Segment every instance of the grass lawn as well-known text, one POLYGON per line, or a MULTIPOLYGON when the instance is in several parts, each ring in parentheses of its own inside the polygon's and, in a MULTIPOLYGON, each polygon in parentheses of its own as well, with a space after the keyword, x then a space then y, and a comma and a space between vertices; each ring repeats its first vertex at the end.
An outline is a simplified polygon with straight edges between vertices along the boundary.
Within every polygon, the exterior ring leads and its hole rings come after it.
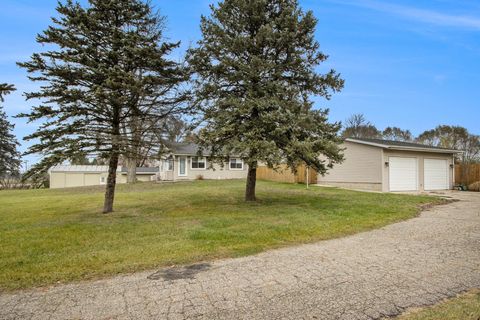
POLYGON ((412 310, 404 315, 397 317, 396 320, 439 320, 437 319, 446 320, 476 320, 480 319, 480 290, 475 290, 434 306, 416 310, 412 310))
POLYGON ((258 203, 243 202, 244 181, 196 181, 172 184, 159 184, 145 183, 132 186, 118 185, 115 203, 115 212, 109 215, 101 215, 104 187, 46 190, 0 191, 0 290, 17 289, 99 277, 118 273, 224 257, 234 257, 252 254, 271 248, 338 237, 379 227, 415 216, 421 205, 441 201, 432 197, 355 192, 337 189, 312 187, 307 191, 306 186, 259 181, 257 188, 258 203))

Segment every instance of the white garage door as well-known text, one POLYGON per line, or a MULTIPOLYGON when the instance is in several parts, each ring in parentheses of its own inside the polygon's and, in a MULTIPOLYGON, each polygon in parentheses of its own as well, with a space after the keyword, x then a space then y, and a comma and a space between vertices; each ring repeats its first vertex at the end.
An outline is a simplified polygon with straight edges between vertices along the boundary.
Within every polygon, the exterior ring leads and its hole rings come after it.
POLYGON ((433 159, 424 159, 424 190, 444 190, 449 189, 449 181, 448 174, 449 176, 447 160, 433 159))
POLYGON ((397 157, 389 157, 389 183, 390 191, 414 191, 418 190, 418 179, 417 158, 397 157))

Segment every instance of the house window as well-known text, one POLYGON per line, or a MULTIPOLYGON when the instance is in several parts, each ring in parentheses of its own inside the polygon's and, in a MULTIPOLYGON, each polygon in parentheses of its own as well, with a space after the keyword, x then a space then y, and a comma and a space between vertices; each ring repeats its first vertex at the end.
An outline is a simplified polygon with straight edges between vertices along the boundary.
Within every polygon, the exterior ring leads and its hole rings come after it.
POLYGON ((166 159, 164 163, 165 167, 165 171, 173 171, 174 167, 174 160, 172 159, 166 159))
POLYGON ((206 167, 206 159, 203 157, 192 157, 191 162, 191 169, 205 169, 206 167))
POLYGON ((106 177, 102 176, 100 178, 100 184, 105 184, 106 182, 106 177))
POLYGON ((232 170, 243 170, 243 160, 241 159, 235 158, 231 158, 229 164, 229 168, 232 170))

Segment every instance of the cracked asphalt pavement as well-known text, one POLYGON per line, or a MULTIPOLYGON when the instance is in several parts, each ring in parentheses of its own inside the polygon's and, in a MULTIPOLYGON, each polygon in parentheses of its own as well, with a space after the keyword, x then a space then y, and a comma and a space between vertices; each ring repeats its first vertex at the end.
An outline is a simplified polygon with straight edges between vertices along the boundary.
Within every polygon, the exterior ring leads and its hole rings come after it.
POLYGON ((253 256, 118 276, 113 278, 0 294, 0 319, 377 319, 398 314, 407 308, 433 304, 472 288, 480 288, 480 194, 453 192, 447 194, 462 200, 429 209, 416 218, 379 229, 343 238, 269 251, 253 256))

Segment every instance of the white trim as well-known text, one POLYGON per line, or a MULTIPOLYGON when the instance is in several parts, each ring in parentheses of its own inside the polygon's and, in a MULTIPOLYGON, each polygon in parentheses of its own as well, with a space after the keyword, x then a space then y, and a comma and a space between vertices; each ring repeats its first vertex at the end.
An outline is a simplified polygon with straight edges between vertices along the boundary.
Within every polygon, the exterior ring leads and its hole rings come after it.
POLYGON ((207 169, 207 161, 206 157, 198 156, 193 156, 191 157, 190 158, 190 169, 193 171, 203 171, 207 169), (198 158, 199 160, 202 159, 205 166, 204 168, 193 168, 193 158, 198 158))
POLYGON ((164 168, 165 169, 164 172, 170 172, 174 171, 174 166, 175 168, 174 162, 175 162, 174 158, 170 159, 164 159, 163 161, 163 165, 166 166, 166 169, 164 168), (173 164, 172 165, 171 169, 167 168, 169 167, 169 163, 173 164))
POLYGON ((367 145, 383 148, 391 150, 415 151, 429 152, 436 153, 463 153, 463 151, 456 150, 450 149, 429 148, 425 147, 405 146, 395 146, 366 141, 360 140, 358 140, 354 138, 348 138, 344 141, 350 142, 367 145))
POLYGON ((244 170, 244 163, 243 159, 239 158, 231 157, 233 158, 229 158, 229 161, 228 166, 229 170, 235 171, 239 171, 244 170), (231 165, 231 160, 236 160, 236 161, 240 160, 241 166, 242 164, 241 168, 232 168, 231 165))
MULTIPOLYGON (((100 176, 100 180, 99 184, 102 185, 106 185, 107 179, 108 178, 104 176, 100 176)), ((84 178, 85 180, 85 177, 84 178)), ((85 185, 85 182, 84 183, 85 185)))
POLYGON ((188 157, 186 156, 179 156, 178 159, 178 176, 180 177, 184 177, 188 176, 188 170, 187 172, 188 164, 188 157), (183 174, 180 173, 181 167, 180 162, 182 158, 185 159, 185 173, 183 174))
POLYGON ((390 147, 386 147, 391 150, 410 151, 419 151, 423 152, 440 153, 453 153, 451 154, 459 153, 463 153, 463 151, 454 150, 448 149, 438 149, 424 148, 416 147, 388 146, 390 147))
POLYGON ((353 138, 348 138, 344 141, 350 142, 362 144, 378 147, 383 148, 387 148, 387 146, 386 145, 377 143, 364 141, 360 140, 357 140, 353 138))

